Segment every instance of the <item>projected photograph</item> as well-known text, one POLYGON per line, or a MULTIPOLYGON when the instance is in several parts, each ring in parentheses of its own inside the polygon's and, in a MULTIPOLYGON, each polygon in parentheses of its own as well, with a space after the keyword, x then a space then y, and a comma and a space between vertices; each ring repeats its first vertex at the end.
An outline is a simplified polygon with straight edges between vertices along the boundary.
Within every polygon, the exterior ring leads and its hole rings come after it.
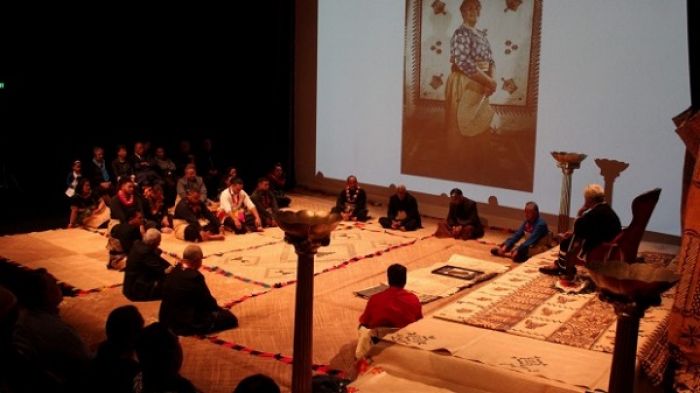
POLYGON ((531 192, 533 187, 536 130, 541 0, 407 0, 406 39, 402 152, 402 173, 531 192))

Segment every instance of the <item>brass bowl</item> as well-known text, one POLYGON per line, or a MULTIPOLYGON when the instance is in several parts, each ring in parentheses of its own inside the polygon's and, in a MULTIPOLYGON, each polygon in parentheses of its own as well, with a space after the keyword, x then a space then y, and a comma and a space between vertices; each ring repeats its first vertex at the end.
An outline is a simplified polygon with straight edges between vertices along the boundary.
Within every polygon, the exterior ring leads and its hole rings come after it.
POLYGON ((280 228, 287 234, 299 238, 308 238, 312 240, 327 238, 336 227, 342 218, 339 213, 317 212, 305 210, 295 212, 291 211, 281 211, 277 213, 276 220, 280 228))
POLYGON ((593 262, 587 266, 592 280, 601 290, 617 296, 632 300, 649 299, 655 298, 671 287, 679 280, 679 276, 673 271, 666 268, 643 263, 635 263, 631 264, 620 261, 609 261, 605 262, 593 262))
POLYGON ((587 156, 586 154, 567 152, 558 152, 554 151, 556 152, 551 152, 551 154, 558 163, 564 164, 575 165, 579 165, 587 156))

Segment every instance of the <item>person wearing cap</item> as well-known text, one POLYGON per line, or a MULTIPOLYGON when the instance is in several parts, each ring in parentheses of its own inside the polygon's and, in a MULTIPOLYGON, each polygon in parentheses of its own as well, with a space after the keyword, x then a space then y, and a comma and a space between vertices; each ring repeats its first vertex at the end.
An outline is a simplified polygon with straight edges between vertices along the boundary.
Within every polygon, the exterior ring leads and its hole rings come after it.
POLYGON ((532 256, 548 249, 551 238, 547 223, 541 218, 537 204, 531 201, 527 203, 524 210, 525 220, 517 231, 510 237, 497 247, 491 249, 491 254, 495 256, 507 257, 518 263, 524 262, 532 256), (525 236, 525 241, 518 245, 515 244, 525 236))
POLYGON ((439 238, 444 238, 451 237, 464 240, 480 238, 484 235, 484 230, 480 219, 478 215, 476 202, 464 197, 462 191, 458 188, 453 188, 450 193, 450 202, 448 215, 445 221, 438 223, 438 227, 435 236, 439 238))
POLYGON ((577 261, 582 260, 589 251, 601 244, 613 240, 621 231, 621 223, 617 215, 606 201, 603 187, 597 184, 589 184, 584 190, 584 205, 579 209, 573 231, 560 235, 563 239, 560 243, 560 249, 558 258, 553 265, 538 268, 541 273, 549 275, 560 276, 567 281, 571 281, 575 278, 577 270, 576 265, 577 261))
POLYGON ((382 227, 389 229, 397 229, 403 231, 413 231, 421 227, 421 219, 416 199, 407 191, 405 186, 401 184, 397 187, 395 194, 390 197, 386 217, 380 217, 379 222, 382 227))
POLYGON ((360 187, 356 177, 352 175, 347 178, 344 190, 340 192, 335 206, 332 210, 332 212, 341 214, 343 220, 350 221, 366 221, 368 217, 367 200, 365 191, 360 187))

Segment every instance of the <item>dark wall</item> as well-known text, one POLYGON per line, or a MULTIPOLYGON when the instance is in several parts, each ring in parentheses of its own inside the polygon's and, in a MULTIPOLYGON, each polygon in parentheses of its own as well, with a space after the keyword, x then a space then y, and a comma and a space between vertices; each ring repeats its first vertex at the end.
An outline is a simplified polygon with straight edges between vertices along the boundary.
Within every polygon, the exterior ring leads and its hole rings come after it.
POLYGON ((291 99, 292 0, 275 2, 274 7, 260 8, 259 2, 236 2, 234 10, 194 8, 151 10, 102 10, 92 19, 63 9, 47 11, 40 15, 33 11, 13 14, 17 19, 4 37, 8 42, 0 67, 0 80, 6 85, 0 92, 0 195, 0 226, 24 228, 28 222, 57 217, 45 225, 63 224, 67 217, 67 204, 63 195, 65 179, 75 158, 89 159, 93 145, 105 146, 108 161, 114 158, 116 144, 124 143, 132 150, 134 140, 143 139, 165 145, 172 153, 179 139, 190 139, 196 148, 203 137, 211 137, 223 160, 238 167, 248 187, 275 162, 279 161, 292 171, 291 99))

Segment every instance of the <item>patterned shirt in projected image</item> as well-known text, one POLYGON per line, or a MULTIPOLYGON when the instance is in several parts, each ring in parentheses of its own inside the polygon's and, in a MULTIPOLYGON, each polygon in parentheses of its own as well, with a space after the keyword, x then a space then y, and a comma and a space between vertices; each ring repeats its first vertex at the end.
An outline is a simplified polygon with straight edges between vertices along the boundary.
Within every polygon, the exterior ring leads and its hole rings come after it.
POLYGON ((478 30, 462 24, 460 27, 456 29, 451 39, 451 43, 450 62, 458 67, 465 74, 469 76, 477 73, 478 64, 486 62, 490 66, 494 64, 490 45, 484 30, 478 30))

